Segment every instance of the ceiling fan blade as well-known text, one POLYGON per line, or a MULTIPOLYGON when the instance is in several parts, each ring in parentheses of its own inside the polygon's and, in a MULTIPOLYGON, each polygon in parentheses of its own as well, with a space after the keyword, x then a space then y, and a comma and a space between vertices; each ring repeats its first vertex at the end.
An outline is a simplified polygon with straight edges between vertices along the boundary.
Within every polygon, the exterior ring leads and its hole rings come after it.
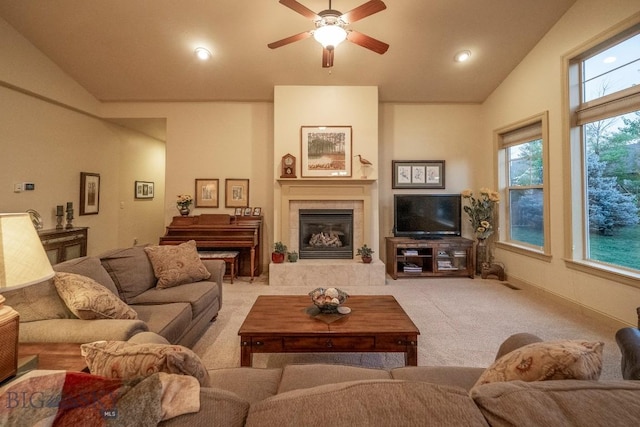
POLYGON ((348 40, 358 45, 373 51, 379 54, 383 54, 389 49, 389 45, 383 42, 378 40, 359 32, 351 30, 347 35, 347 40, 348 40))
POLYGON ((362 19, 376 13, 386 9, 386 6, 384 2, 380 0, 371 0, 361 5, 342 15, 341 19, 347 23, 352 23, 362 19))
POLYGON ((322 67, 325 68, 329 68, 333 66, 334 54, 335 50, 334 49, 328 50, 330 49, 323 48, 322 61, 322 67))
POLYGON ((272 49, 274 49, 291 43, 311 37, 312 33, 311 31, 306 31, 308 32, 303 32, 268 44, 267 46, 272 49))
POLYGON ((281 4, 291 9, 309 19, 312 20, 321 19, 317 14, 295 0, 280 0, 281 4))

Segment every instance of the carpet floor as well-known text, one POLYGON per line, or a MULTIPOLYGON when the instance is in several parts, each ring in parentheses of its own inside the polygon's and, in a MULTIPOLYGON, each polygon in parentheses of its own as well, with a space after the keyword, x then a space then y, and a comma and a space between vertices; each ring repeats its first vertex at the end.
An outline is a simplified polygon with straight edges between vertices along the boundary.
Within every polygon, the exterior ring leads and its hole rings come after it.
MULTIPOLYGON (((620 352, 615 341, 615 334, 621 324, 596 316, 574 304, 545 296, 543 292, 517 288, 501 281, 463 278, 431 278, 417 279, 387 280, 387 286, 340 287, 351 295, 385 294, 394 296, 420 330, 418 342, 418 366, 463 366, 486 367, 491 364, 502 341, 514 333, 527 332, 535 334, 547 341, 567 339, 599 340, 605 342, 602 379, 621 379, 620 364, 620 352)), ((305 295, 313 289, 289 286, 268 286, 266 277, 262 276, 252 283, 243 277, 237 278, 233 284, 223 283, 223 306, 217 317, 193 348, 209 369, 240 367, 240 350, 238 330, 258 295, 305 295)), ((253 358, 253 367, 279 367, 294 363, 329 363, 384 368, 388 369, 405 365, 402 353, 320 353, 316 354, 256 354, 253 358)))

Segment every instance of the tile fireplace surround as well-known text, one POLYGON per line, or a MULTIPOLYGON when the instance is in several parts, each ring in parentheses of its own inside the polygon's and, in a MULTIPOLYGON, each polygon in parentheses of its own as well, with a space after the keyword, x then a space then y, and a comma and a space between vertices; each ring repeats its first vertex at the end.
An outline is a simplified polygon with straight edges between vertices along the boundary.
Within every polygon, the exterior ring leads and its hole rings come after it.
MULTIPOLYGON (((281 241, 285 243, 291 251, 298 250, 299 216, 299 209, 354 209, 354 247, 357 248, 372 241, 371 230, 372 219, 371 210, 371 195, 373 180, 279 180, 281 192, 280 203, 280 219, 281 241)), ((310 288, 331 286, 338 287, 346 285, 385 285, 385 265, 377 258, 370 264, 363 264, 358 256, 353 259, 304 259, 295 263, 269 264, 269 285, 291 285, 306 286, 310 288)))

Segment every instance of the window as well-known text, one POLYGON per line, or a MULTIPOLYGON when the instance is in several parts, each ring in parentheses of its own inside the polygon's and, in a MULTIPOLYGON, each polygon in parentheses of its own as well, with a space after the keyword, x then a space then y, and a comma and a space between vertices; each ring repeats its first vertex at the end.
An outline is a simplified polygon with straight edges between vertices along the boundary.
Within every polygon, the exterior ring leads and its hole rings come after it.
POLYGON ((567 72, 569 79, 570 128, 571 212, 569 228, 573 247, 569 252, 570 259, 591 268, 638 278, 640 270, 640 25, 636 25, 590 47, 568 59, 567 72))
POLYGON ((542 254, 549 254, 548 221, 547 207, 548 203, 546 160, 547 156, 547 113, 542 114, 495 131, 498 146, 499 182, 504 195, 500 208, 504 230, 501 234, 501 241, 511 246, 542 254))

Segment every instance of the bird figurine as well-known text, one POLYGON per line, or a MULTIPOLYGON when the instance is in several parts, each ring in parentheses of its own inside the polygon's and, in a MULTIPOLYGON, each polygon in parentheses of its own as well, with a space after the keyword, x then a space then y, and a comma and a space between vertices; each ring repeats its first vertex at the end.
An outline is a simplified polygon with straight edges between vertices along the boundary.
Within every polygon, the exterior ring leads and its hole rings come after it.
POLYGON ((373 163, 368 160, 364 158, 359 154, 354 156, 359 158, 359 161, 361 165, 362 174, 363 174, 362 178, 365 179, 367 178, 366 173, 366 168, 373 165, 373 163))

